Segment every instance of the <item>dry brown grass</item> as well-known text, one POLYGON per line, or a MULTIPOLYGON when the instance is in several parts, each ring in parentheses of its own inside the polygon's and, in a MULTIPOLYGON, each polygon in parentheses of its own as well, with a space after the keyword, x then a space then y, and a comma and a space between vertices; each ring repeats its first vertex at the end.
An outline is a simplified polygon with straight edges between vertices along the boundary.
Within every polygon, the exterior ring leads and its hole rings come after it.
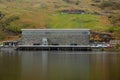
POLYGON ((20 23, 30 23, 34 24, 36 28, 45 28, 48 23, 49 17, 50 15, 55 13, 57 11, 65 9, 82 9, 92 12, 96 11, 97 13, 98 11, 101 12, 101 10, 99 8, 91 6, 91 2, 92 4, 91 0, 78 0, 80 1, 79 5, 75 5, 74 1, 72 4, 68 4, 65 2, 61 0, 27 0, 30 2, 20 2, 22 3, 14 2, 9 2, 9 3, 7 2, 0 4, 0 7, 1 11, 5 12, 8 15, 16 15, 20 16, 20 23), (59 8, 55 8, 55 5, 59 6, 59 8))

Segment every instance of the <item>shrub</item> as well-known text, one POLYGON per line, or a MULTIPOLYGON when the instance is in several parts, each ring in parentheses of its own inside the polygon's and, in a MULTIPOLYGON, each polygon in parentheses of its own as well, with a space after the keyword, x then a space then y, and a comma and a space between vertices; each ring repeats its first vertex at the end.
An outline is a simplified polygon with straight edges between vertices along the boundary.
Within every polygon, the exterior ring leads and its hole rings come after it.
POLYGON ((77 0, 75 4, 78 5, 79 5, 79 0, 77 0))
POLYGON ((91 0, 94 2, 101 2, 101 0, 91 0))
POLYGON ((0 40, 2 40, 6 37, 5 36, 1 30, 0 32, 0 40))
POLYGON ((115 26, 120 26, 120 13, 119 13, 115 15, 112 15, 108 17, 112 25, 113 24, 115 26))
POLYGON ((107 7, 111 7, 111 9, 120 9, 120 3, 119 2, 109 1, 105 1, 103 2, 98 6, 103 9, 107 7))
POLYGON ((120 33, 120 27, 117 27, 116 30, 119 35, 120 33))
POLYGON ((114 28, 115 27, 111 26, 108 28, 108 32, 112 32, 110 33, 114 32, 114 28))
POLYGON ((115 47, 115 48, 119 49, 120 48, 120 44, 116 44, 115 47))
POLYGON ((16 33, 20 33, 21 31, 21 29, 26 28, 34 28, 35 27, 34 24, 25 24, 18 22, 13 22, 8 26, 5 28, 8 30, 16 33), (18 25, 16 24, 19 23, 18 25))
POLYGON ((18 20, 20 18, 17 16, 11 16, 7 19, 6 19, 5 23, 8 24, 13 21, 18 20))

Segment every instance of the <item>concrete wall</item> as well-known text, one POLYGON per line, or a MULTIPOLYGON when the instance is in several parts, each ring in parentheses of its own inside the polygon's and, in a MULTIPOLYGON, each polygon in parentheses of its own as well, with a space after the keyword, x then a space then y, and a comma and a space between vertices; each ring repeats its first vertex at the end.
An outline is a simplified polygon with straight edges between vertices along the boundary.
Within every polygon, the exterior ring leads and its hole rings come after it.
POLYGON ((36 29, 32 30, 34 29, 26 29, 22 30, 22 44, 30 45, 34 45, 32 44, 37 43, 42 44, 42 40, 43 38, 47 38, 48 40, 48 44, 51 44, 49 45, 54 44, 65 45, 76 44, 81 45, 85 45, 89 44, 89 38, 90 34, 89 30, 85 29, 87 30, 56 30, 48 29, 50 30, 43 29, 45 30, 38 29, 34 30, 36 29))

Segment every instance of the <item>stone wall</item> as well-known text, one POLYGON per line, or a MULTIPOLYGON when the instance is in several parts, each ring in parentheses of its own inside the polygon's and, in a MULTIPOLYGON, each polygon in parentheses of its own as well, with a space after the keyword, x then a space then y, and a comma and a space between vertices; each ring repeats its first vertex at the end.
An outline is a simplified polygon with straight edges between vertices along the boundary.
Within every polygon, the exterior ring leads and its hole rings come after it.
POLYGON ((83 31, 79 30, 81 31, 77 31, 67 32, 67 31, 63 33, 62 31, 57 33, 56 31, 56 34, 53 30, 53 32, 45 33, 48 31, 43 32, 39 31, 35 32, 37 31, 34 32, 30 34, 29 31, 27 31, 29 34, 25 33, 23 33, 22 38, 22 44, 31 45, 35 44, 36 43, 42 44, 42 40, 43 38, 47 38, 49 46, 50 45, 56 44, 63 45, 69 45, 74 44, 81 45, 85 45, 89 44, 89 32, 88 30, 86 34, 85 32, 87 31, 83 31), (36 32, 36 34, 34 33, 36 32))

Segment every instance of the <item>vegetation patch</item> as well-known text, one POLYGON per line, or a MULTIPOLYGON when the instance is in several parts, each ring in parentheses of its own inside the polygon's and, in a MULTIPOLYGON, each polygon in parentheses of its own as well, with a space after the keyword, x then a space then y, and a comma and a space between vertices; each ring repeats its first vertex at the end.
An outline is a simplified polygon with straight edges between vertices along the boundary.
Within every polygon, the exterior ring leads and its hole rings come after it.
POLYGON ((117 8, 119 11, 120 7, 120 3, 119 2, 111 1, 105 1, 103 2, 98 6, 103 9, 105 8, 109 8, 114 9, 116 10, 117 8))
POLYGON ((119 49, 120 48, 120 44, 116 44, 115 47, 115 48, 119 49))
POLYGON ((1 30, 0 35, 0 40, 6 39, 5 38, 5 36, 2 32, 1 30))
MULTIPOLYGON (((120 18, 119 15, 113 14, 112 13, 112 17, 110 13, 110 17, 111 16, 109 19, 106 15, 108 13, 104 13, 104 10, 109 10, 113 9, 120 10, 120 3, 116 1, 119 1, 117 0, 113 1, 97 0, 0 0, 0 11, 1 9, 0 16, 0 28, 2 32, 1 31, 0 36, 8 36, 6 35, 10 33, 8 32, 12 32, 14 34, 18 34, 20 33, 22 28, 62 28, 88 28, 92 30, 93 31, 104 31, 115 32, 119 33, 120 22, 120 18), (96 6, 91 6, 92 3, 96 4, 94 5, 96 6), (69 10, 72 9, 70 12, 72 13, 70 14, 69 15, 69 10), (98 8, 98 4, 101 9, 102 7, 102 10, 98 8), (59 12, 60 10, 61 12, 61 13, 59 12), (7 34, 5 34, 6 32, 7 34), (96 2, 98 3, 95 3, 96 2)), ((114 10, 110 11, 113 12, 113 11, 114 10)), ((3 37, 1 37, 2 40, 3 37)))
POLYGON ((92 14, 53 14, 52 16, 51 14, 50 24, 51 28, 88 28, 94 30, 100 30, 98 29, 102 30, 106 30, 104 29, 108 27, 104 27, 108 25, 102 25, 102 24, 99 19, 100 19, 101 16, 96 15, 92 14))
POLYGON ((16 22, 12 22, 5 28, 8 30, 16 33, 20 33, 21 31, 21 29, 26 28, 34 28, 35 27, 34 24, 31 23, 31 24, 20 23, 19 21, 14 21, 16 22))

